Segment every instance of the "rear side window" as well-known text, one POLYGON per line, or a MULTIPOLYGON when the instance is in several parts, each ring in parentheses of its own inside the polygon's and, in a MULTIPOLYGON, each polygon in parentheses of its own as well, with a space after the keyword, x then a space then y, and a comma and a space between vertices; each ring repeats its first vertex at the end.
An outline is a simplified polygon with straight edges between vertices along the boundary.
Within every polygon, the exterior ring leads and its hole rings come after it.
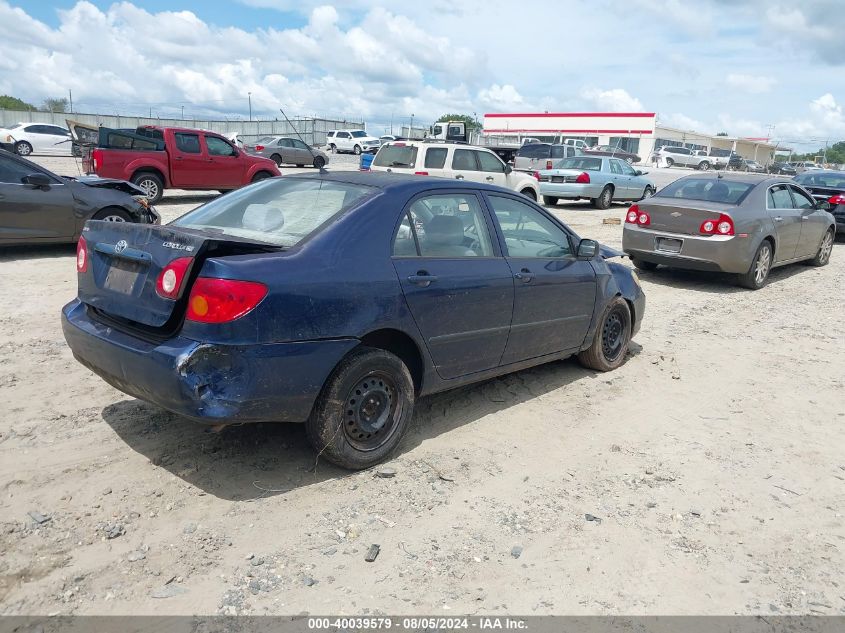
POLYGON ((586 157, 574 157, 562 160, 557 166, 558 169, 570 169, 592 171, 601 171, 602 163, 602 158, 586 157))
POLYGON ((790 187, 794 202, 794 208, 801 209, 811 209, 815 208, 816 204, 814 200, 795 187, 790 187))
POLYGON ((768 207, 772 209, 791 209, 793 203, 786 185, 779 185, 770 188, 768 192, 768 207))
POLYGON ((700 178, 688 177, 676 181, 667 186, 659 192, 660 197, 708 201, 729 204, 740 204, 754 187, 756 183, 749 183, 718 178, 700 178))
POLYGON ((200 149, 199 136, 195 134, 176 133, 175 136, 176 146, 179 151, 186 153, 193 153, 198 154, 202 151, 200 149))
POLYGON ((474 195, 449 194, 451 195, 431 195, 416 200, 410 207, 411 222, 406 217, 401 223, 394 241, 393 254, 397 256, 415 256, 439 258, 487 257, 493 256, 491 239, 478 198, 474 195))
POLYGON ((429 148, 426 153, 424 164, 425 168, 440 169, 444 168, 448 151, 446 148, 429 148))
POLYGON ((476 152, 464 149, 456 149, 453 156, 452 163, 452 169, 468 171, 477 171, 478 169, 475 156, 476 152))
POLYGON ((399 145, 390 144, 381 147, 378 151, 373 161, 372 165, 383 167, 405 167, 410 168, 415 166, 418 150, 417 146, 399 145))

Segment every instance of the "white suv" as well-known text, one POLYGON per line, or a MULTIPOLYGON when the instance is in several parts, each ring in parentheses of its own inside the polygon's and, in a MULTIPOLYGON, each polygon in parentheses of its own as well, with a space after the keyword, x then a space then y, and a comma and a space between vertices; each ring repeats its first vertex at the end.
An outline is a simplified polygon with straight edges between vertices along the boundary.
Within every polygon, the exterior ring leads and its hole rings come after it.
POLYGON ((332 130, 327 133, 327 139, 326 144, 332 152, 351 152, 358 155, 364 152, 370 152, 375 153, 379 148, 381 144, 379 139, 370 135, 365 130, 332 130))
POLYGON ((371 170, 434 176, 492 184, 519 192, 534 200, 538 199, 539 188, 537 179, 532 175, 514 170, 503 162, 495 153, 487 149, 460 143, 401 141, 384 144, 374 158, 371 166, 371 170))

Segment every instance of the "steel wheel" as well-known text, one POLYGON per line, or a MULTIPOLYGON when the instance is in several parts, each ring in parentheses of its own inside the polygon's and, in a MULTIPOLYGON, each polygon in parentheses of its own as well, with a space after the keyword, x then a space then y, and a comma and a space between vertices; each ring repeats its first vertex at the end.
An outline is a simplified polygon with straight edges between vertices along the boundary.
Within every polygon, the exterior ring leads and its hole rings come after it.
POLYGON ((346 399, 346 408, 343 429, 348 442, 357 449, 363 451, 371 451, 379 448, 389 441, 396 426, 398 400, 395 382, 390 376, 382 372, 372 372, 356 384, 350 391, 346 399))
POLYGON ((755 281, 758 286, 763 284, 768 276, 770 270, 772 253, 771 252, 771 248, 768 242, 764 242, 760 249, 759 253, 754 265, 754 277, 755 281))
POLYGON ((604 324, 601 335, 602 353, 605 359, 611 364, 616 361, 625 345, 627 339, 626 330, 626 320, 619 309, 614 309, 607 317, 604 324))

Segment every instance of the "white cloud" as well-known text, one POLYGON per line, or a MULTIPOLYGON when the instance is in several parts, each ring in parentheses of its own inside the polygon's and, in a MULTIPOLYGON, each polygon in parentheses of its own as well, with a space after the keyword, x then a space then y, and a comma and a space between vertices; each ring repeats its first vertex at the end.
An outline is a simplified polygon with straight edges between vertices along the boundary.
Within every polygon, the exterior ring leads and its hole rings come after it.
POLYGON ((645 110, 640 100, 630 95, 626 90, 619 88, 604 90, 596 88, 586 88, 581 93, 581 97, 597 109, 601 111, 622 112, 640 112, 645 110))
POLYGON ((658 117, 658 123, 665 126, 684 130, 708 133, 712 132, 712 128, 705 123, 683 114, 677 113, 661 114, 658 117))
POLYGON ((482 89, 478 94, 478 98, 485 108, 495 111, 529 111, 524 99, 519 93, 514 86, 507 84, 502 86, 494 84, 488 88, 482 89))
POLYGON ((726 82, 730 87, 744 91, 753 94, 759 94, 771 91, 777 82, 774 78, 769 77, 735 73, 727 74, 726 82))

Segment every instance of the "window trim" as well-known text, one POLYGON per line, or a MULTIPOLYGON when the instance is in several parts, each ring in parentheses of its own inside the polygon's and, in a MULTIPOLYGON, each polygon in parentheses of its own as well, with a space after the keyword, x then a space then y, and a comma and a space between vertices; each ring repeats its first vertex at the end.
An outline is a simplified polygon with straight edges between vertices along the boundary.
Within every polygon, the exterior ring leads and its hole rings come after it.
POLYGON ((494 223, 502 254, 505 259, 511 258, 507 250, 507 246, 503 232, 497 218, 495 216, 495 211, 490 198, 497 197, 509 199, 526 205, 538 212, 544 217, 549 220, 565 234, 569 243, 570 250, 570 254, 559 257, 534 257, 525 259, 539 259, 562 260, 569 259, 573 260, 577 259, 577 246, 574 241, 582 239, 557 218, 538 205, 532 204, 530 200, 522 200, 516 195, 512 195, 501 192, 497 192, 490 194, 484 190, 483 197, 493 224, 494 223))

